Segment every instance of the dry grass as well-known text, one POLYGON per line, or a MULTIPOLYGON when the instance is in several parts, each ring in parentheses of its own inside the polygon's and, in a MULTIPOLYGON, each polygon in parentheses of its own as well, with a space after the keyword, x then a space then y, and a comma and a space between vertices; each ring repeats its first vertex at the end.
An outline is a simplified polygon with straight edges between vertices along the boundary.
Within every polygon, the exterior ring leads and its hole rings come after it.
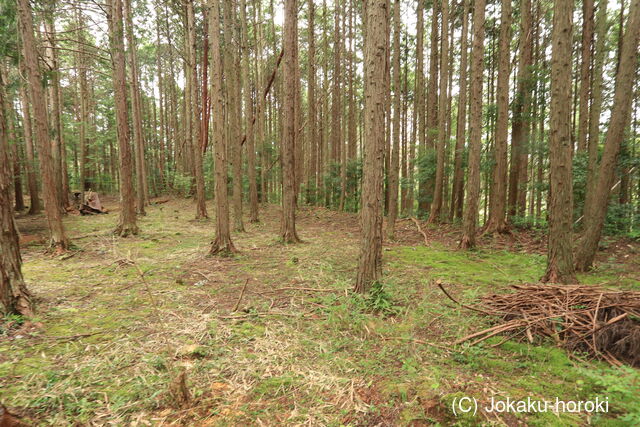
MULTIPOLYGON (((247 232, 232 236, 240 254, 231 258, 212 258, 205 256, 213 234, 213 221, 193 221, 194 208, 188 200, 173 200, 149 208, 147 217, 140 219, 141 235, 121 240, 111 235, 116 214, 66 218, 75 249, 72 257, 63 259, 45 254, 37 236, 24 249, 25 275, 38 300, 38 316, 27 324, 13 326, 0 337, 0 402, 41 425, 384 425, 455 421, 446 403, 453 392, 480 393, 489 386, 532 391, 527 371, 509 379, 505 387, 503 369, 513 369, 522 359, 496 367, 512 350, 490 349, 469 360, 468 349, 447 350, 450 343, 482 324, 456 307, 447 306, 439 291, 427 285, 436 277, 451 279, 466 290, 462 297, 469 301, 490 289, 535 276, 542 267, 537 263, 522 265, 527 255, 481 253, 465 255, 451 251, 457 232, 455 227, 424 228, 434 247, 424 248, 423 237, 410 220, 399 221, 397 239, 385 246, 385 286, 377 301, 350 294, 358 254, 359 232, 357 216, 318 208, 302 208, 297 219, 302 245, 283 245, 277 242, 279 209, 273 205, 261 210, 261 224, 246 224, 247 232), (469 287, 481 269, 496 275, 469 287), (495 273, 492 265, 519 256, 495 273)), ((23 238, 44 232, 40 219, 20 218, 23 238)), ((541 385, 557 374, 547 368, 536 368, 541 385)), ((558 393, 572 394, 570 386, 558 388, 558 393)), ((106 207, 113 207, 114 199, 105 199, 106 207)))

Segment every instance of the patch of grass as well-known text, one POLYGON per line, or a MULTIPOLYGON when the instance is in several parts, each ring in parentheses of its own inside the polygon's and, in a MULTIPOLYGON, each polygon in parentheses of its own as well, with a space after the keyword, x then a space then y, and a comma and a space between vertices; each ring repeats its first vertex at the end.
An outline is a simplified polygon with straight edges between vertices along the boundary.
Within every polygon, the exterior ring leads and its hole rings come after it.
MULTIPOLYGON (((543 274, 545 261, 543 256, 482 249, 472 252, 454 251, 435 241, 430 247, 395 245, 384 249, 384 278, 365 296, 351 293, 359 244, 355 215, 319 209, 301 210, 299 230, 303 245, 274 245, 280 217, 276 208, 261 209, 261 224, 247 224, 247 232, 232 235, 240 253, 231 258, 205 257, 213 234, 212 221, 194 221, 191 200, 174 200, 148 208, 148 215, 140 219, 141 235, 120 240, 111 235, 117 215, 69 217, 64 220, 81 251, 66 261, 43 255, 40 248, 26 248, 24 273, 38 300, 40 328, 19 339, 0 339, 0 399, 7 407, 28 407, 39 424, 58 425, 101 423, 125 425, 155 417, 174 424, 193 425, 209 421, 214 425, 301 424, 346 425, 431 423, 437 425, 478 425, 484 417, 454 417, 449 406, 455 396, 474 396, 482 400, 494 393, 515 397, 531 396, 569 400, 611 394, 613 412, 591 420, 600 426, 634 421, 635 373, 619 372, 598 363, 588 369, 549 343, 537 346, 503 340, 501 336, 474 347, 455 347, 452 342, 490 322, 450 302, 432 282, 439 278, 465 304, 488 292, 505 292, 511 283, 534 282, 543 274), (168 392, 178 372, 185 371, 192 400, 189 407, 176 410, 168 392), (236 312, 231 312, 247 279, 247 288, 236 312)), ((523 414, 519 420, 529 425, 579 425, 587 420, 580 415, 523 414)), ((594 283, 616 280, 625 270, 613 260, 583 278, 594 283)))

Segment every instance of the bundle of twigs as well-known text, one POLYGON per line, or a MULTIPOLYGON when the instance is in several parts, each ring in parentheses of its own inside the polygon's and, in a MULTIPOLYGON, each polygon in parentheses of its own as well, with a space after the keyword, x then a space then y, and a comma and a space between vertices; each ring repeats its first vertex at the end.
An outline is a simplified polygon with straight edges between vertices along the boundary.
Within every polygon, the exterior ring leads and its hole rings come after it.
MULTIPOLYGON (((586 352, 597 358, 603 359, 614 365, 619 365, 624 362, 634 366, 640 366, 640 292, 607 290, 597 286, 533 284, 534 285, 512 285, 516 292, 503 294, 494 294, 483 297, 477 306, 462 306, 502 320, 498 324, 459 339, 458 344, 470 341, 473 345, 499 334, 507 334, 509 338, 524 336, 532 343, 535 337, 550 337, 560 346, 572 351, 586 352)), ((449 298, 459 304, 445 289, 439 282, 438 285, 449 298)))

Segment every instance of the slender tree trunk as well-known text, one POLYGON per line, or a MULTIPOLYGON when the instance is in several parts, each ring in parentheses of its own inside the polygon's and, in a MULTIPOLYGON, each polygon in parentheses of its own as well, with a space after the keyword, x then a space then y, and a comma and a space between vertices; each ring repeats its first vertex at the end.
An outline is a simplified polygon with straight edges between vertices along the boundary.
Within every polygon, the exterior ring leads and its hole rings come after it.
POLYGON ((434 179, 429 171, 429 176, 425 176, 428 172, 424 166, 427 166, 425 156, 431 156, 435 151, 435 142, 437 138, 438 110, 438 6, 436 1, 433 5, 430 40, 429 77, 428 85, 427 89, 426 108, 425 149, 422 160, 423 164, 422 181, 419 190, 420 191, 418 208, 420 214, 423 215, 429 211, 434 193, 434 179))
POLYGON ((253 85, 250 76, 249 66, 250 60, 249 33, 247 27, 246 0, 241 0, 240 5, 240 15, 242 35, 242 70, 244 86, 244 110, 245 126, 247 146, 247 163, 249 186, 249 222, 254 223, 258 222, 258 199, 256 175, 256 156, 255 147, 254 118, 252 94, 252 89, 253 85))
MULTIPOLYGON (((56 195, 58 207, 62 214, 66 214, 66 207, 70 206, 68 198, 68 191, 65 191, 64 185, 65 181, 63 177, 63 151, 64 147, 63 130, 59 85, 59 67, 57 51, 53 10, 47 10, 44 26, 46 32, 45 37, 46 41, 45 56, 47 65, 51 71, 49 88, 49 99, 51 107, 49 119, 50 119, 50 130, 54 134, 51 140, 54 171, 55 176, 54 180, 56 187, 56 195)), ((47 6, 55 9, 55 3, 52 3, 47 6)))
MULTIPOLYGON (((416 57, 416 65, 414 91, 414 128, 413 133, 417 135, 413 139, 414 146, 410 151, 415 154, 416 137, 417 138, 418 154, 420 160, 425 154, 426 125, 425 120, 424 95, 425 91, 424 82, 424 2, 418 0, 416 14, 417 14, 416 57)), ((413 213, 415 194, 414 188, 415 184, 414 174, 415 170, 415 158, 413 155, 409 162, 409 177, 410 181, 409 194, 409 214, 413 213)), ((418 213, 424 213, 424 205, 420 207, 426 189, 423 178, 419 181, 418 202, 418 213)))
POLYGON ((382 255, 383 189, 384 145, 385 131, 384 127, 385 85, 385 71, 388 54, 385 41, 386 36, 385 31, 387 16, 386 0, 371 0, 366 3, 366 9, 364 51, 364 92, 365 96, 364 123, 364 151, 362 205, 361 217, 362 225, 362 238, 357 277, 354 290, 360 293, 367 292, 373 283, 379 280, 382 274, 382 255))
POLYGON ((38 185, 35 170, 37 167, 34 153, 31 116, 31 111, 26 91, 23 84, 20 87, 20 94, 21 108, 23 120, 23 128, 25 144, 26 159, 26 163, 25 167, 27 175, 27 180, 30 197, 30 205, 28 213, 31 215, 39 213, 41 209, 40 199, 38 193, 38 185))
POLYGON ((62 221, 61 214, 58 203, 57 191, 51 145, 49 141, 49 132, 47 118, 46 104, 42 101, 44 97, 44 92, 41 84, 42 80, 40 71, 38 67, 38 59, 33 30, 33 21, 31 9, 28 0, 19 0, 18 9, 20 20, 20 31, 22 39, 25 64, 29 86, 29 92, 35 125, 35 137, 39 149, 40 167, 46 216, 51 235, 51 243, 57 252, 62 252, 67 250, 69 244, 62 221))
POLYGON ((220 43, 220 23, 219 0, 209 0, 208 4, 209 30, 209 49, 211 57, 211 71, 210 75, 211 85, 212 113, 213 118, 212 133, 214 140, 215 197, 216 209, 216 236, 209 253, 215 255, 229 256, 237 251, 231 240, 229 217, 227 180, 226 141, 224 133, 224 120, 223 116, 224 100, 222 86, 222 63, 220 43))
POLYGON ((309 157, 307 187, 307 203, 317 203, 317 187, 316 182, 317 168, 317 155, 318 151, 317 144, 317 134, 316 123, 317 117, 316 102, 316 74, 315 29, 315 9, 314 0, 308 0, 308 43, 309 47, 308 58, 308 92, 307 96, 308 108, 308 117, 307 138, 309 142, 309 157))
POLYGON ((394 4, 393 19, 394 24, 393 37, 393 124, 393 131, 390 163, 388 184, 389 190, 389 202, 387 224, 387 237, 394 240, 395 223, 398 212, 398 191, 399 169, 400 129, 401 97, 400 76, 400 31, 401 27, 400 4, 400 0, 395 0, 394 4))
POLYGON ((449 31, 449 11, 448 0, 440 1, 441 17, 441 39, 440 54, 439 99, 438 112, 439 110, 437 137, 436 158, 436 168, 434 194, 428 222, 433 223, 439 222, 443 203, 445 160, 445 154, 447 139, 447 128, 448 96, 447 91, 448 87, 449 73, 448 67, 449 43, 448 37, 449 31))
POLYGON ((593 196, 590 205, 585 207, 585 228, 576 248, 576 267, 578 271, 586 271, 592 267, 606 216, 609 198, 615 178, 615 171, 623 138, 630 121, 633 96, 633 85, 636 71, 638 43, 640 36, 640 0, 632 0, 621 49, 619 66, 616 78, 615 90, 611 118, 607 133, 601 162, 593 196))
POLYGON ((136 235, 139 231, 136 223, 135 196, 132 180, 131 148, 129 140, 129 126, 127 108, 126 77, 124 51, 123 16, 123 7, 122 0, 108 0, 108 19, 111 43, 111 49, 117 130, 120 178, 120 191, 121 209, 119 221, 114 232, 123 238, 131 234, 136 235))
MULTIPOLYGON (((15 130, 14 117, 14 111, 13 106, 6 96, 2 108, 5 108, 4 115, 6 122, 6 129, 8 140, 10 143, 10 163, 12 166, 12 173, 15 205, 14 207, 15 211, 21 211, 25 209, 22 187, 20 160, 20 152, 15 130)), ((6 72, 0 71, 2 74, 2 78, 6 78, 6 72)), ((5 80, 4 82, 0 82, 0 84, 6 87, 7 83, 5 80)))
POLYGON ((82 15, 82 11, 78 8, 77 15, 77 24, 79 29, 78 36, 78 52, 76 56, 77 66, 76 64, 80 89, 79 100, 80 107, 79 140, 79 182, 80 202, 84 204, 84 193, 87 189, 86 175, 87 143, 87 126, 89 125, 88 108, 88 89, 87 74, 88 62, 85 54, 86 44, 84 28, 84 20, 82 15))
POLYGON ((234 230, 238 232, 244 232, 242 213, 242 159, 241 126, 240 69, 238 65, 237 38, 237 19, 236 0, 224 1, 224 11, 225 15, 224 26, 225 43, 226 47, 224 60, 225 78, 228 82, 227 90, 228 102, 228 109, 227 114, 229 122, 229 130, 228 135, 229 139, 228 148, 231 160, 233 176, 232 199, 234 230))
POLYGON ((456 218, 462 220, 464 191, 463 185, 464 181, 464 175, 462 166, 465 147, 466 133, 467 107, 467 97, 468 85, 467 78, 468 28, 470 0, 464 0, 462 23, 462 31, 460 45, 461 49, 460 68, 459 78, 458 82, 459 90, 456 135, 456 142, 454 158, 454 170, 450 219, 456 218))
POLYGON ((513 216, 522 212, 523 199, 522 193, 526 191, 526 171, 528 128, 528 110, 530 102, 531 83, 532 43, 531 0, 522 0, 521 5, 522 18, 521 18, 520 55, 518 65, 517 84, 516 93, 514 101, 512 127, 511 164, 509 175, 509 189, 507 207, 508 215, 513 216))
MULTIPOLYGON (((191 75, 190 95, 191 101, 191 144, 195 175, 196 193, 196 219, 201 219, 208 218, 206 206, 205 185, 204 181, 203 166, 202 134, 203 132, 200 119, 200 111, 197 94, 198 83, 198 76, 196 58, 196 42, 194 5, 193 0, 186 0, 187 34, 187 52, 188 68, 191 75)), ((203 108, 207 101, 203 98, 202 102, 203 108)), ((206 114, 206 107, 201 110, 206 114)))
MULTIPOLYGON (((331 109, 331 163, 330 167, 335 168, 337 173, 340 177, 340 194, 338 194, 339 201, 343 202, 342 193, 342 176, 341 172, 342 168, 341 161, 342 132, 341 127, 341 100, 342 96, 341 89, 341 50, 342 38, 340 34, 340 20, 341 0, 334 1, 334 29, 333 52, 333 77, 331 109)), ((331 202, 333 205, 336 195, 332 193, 332 198, 331 202)), ((338 209, 342 209, 341 205, 338 209)))
POLYGON ((0 76, 0 224, 1 228, 0 233, 0 281, 0 315, 16 314, 30 317, 33 313, 33 302, 24 281, 21 270, 22 260, 20 254, 18 232, 14 220, 14 214, 11 201, 12 174, 10 169, 9 144, 6 126, 7 120, 5 109, 5 93, 3 76, 0 76))
POLYGON ((582 7, 583 14, 582 51, 581 57, 580 80, 579 109, 578 142, 578 151, 587 151, 587 141, 589 121, 589 104, 591 85, 591 77, 590 73, 591 61, 591 54, 594 32, 594 0, 584 0, 582 7))
POLYGON ((474 4, 473 22, 472 29, 473 34, 471 63, 470 110, 469 157, 468 177, 466 207, 463 225, 463 234, 460 244, 460 248, 467 249, 475 247, 476 239, 476 230, 478 219, 478 213, 480 190, 480 159, 482 140, 482 94, 483 72, 484 40, 485 0, 477 0, 474 4))
POLYGON ((573 0, 555 0, 552 33, 551 88, 549 154, 550 164, 550 185, 549 226, 547 270, 541 281, 546 282, 567 284, 577 282, 574 271, 572 248, 572 224, 573 220, 572 183, 571 101, 572 27, 573 0))
MULTIPOLYGON (((507 147, 509 112, 509 78, 511 69, 510 62, 511 20, 512 11, 511 0, 502 0, 499 47, 497 90, 497 107, 496 134, 494 150, 495 162, 492 179, 492 188, 490 200, 489 218, 485 229, 485 233, 503 233, 507 231, 506 213, 507 185, 507 147)), ((530 36, 523 33, 521 37, 525 38, 530 36)), ((523 4, 523 12, 527 6, 523 4)), ((522 3, 527 3, 527 0, 522 3)))
POLYGON ((586 189, 585 190, 585 207, 591 205, 596 183, 598 163, 598 151, 600 136, 600 118, 602 109, 603 95, 603 72, 607 50, 606 46, 607 24, 607 0, 600 0, 598 6, 598 10, 596 26, 596 38, 591 90, 591 105, 589 111, 588 159, 586 189))
POLYGON ((294 161, 297 132, 295 125, 295 103, 297 86, 294 81, 296 74, 297 28, 297 0, 285 0, 284 44, 283 103, 283 133, 281 146, 282 178, 282 203, 281 238, 284 243, 296 243, 300 241, 296 231, 295 216, 296 203, 295 182, 295 165, 294 161))
POLYGON ((137 209, 139 214, 146 215, 145 207, 148 199, 147 195, 145 154, 142 124, 142 115, 140 99, 140 88, 138 76, 138 67, 136 50, 137 46, 133 31, 133 25, 131 7, 131 0, 125 0, 123 5, 125 15, 126 31, 126 35, 128 43, 128 52, 130 68, 130 86, 133 136, 135 147, 134 153, 136 157, 135 162, 137 185, 136 198, 137 196, 137 209))

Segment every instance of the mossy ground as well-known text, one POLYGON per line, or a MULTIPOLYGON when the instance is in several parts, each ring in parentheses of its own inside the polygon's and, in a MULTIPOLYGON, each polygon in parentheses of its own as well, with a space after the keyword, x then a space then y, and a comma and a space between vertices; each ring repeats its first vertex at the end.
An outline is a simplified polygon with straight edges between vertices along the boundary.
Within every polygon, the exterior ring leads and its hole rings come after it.
MULTIPOLYGON (((359 233, 357 216, 316 208, 302 208, 298 217, 298 232, 304 243, 284 246, 277 242, 278 207, 262 208, 260 224, 245 224, 247 232, 233 235, 239 254, 230 258, 206 257, 215 222, 193 220, 195 210, 189 200, 174 200, 149 208, 147 217, 140 218, 141 235, 120 240, 111 234, 118 214, 65 218, 75 248, 72 257, 52 257, 34 240, 24 248, 24 273, 38 303, 38 315, 20 329, 0 332, 0 402, 42 425, 150 425, 173 424, 198 425, 480 425, 525 424, 532 425, 630 425, 640 386, 638 371, 613 369, 598 362, 580 362, 548 343, 531 345, 498 337, 475 347, 454 347, 452 341, 488 324, 488 320, 453 305, 432 282, 439 278, 464 303, 486 293, 507 291, 510 283, 534 282, 544 273, 545 257, 535 251, 489 248, 466 253, 451 246, 452 227, 426 247, 411 221, 398 222, 398 239, 384 246, 384 283, 371 298, 350 293, 358 254, 359 233), (588 418, 585 414, 486 414, 456 418, 450 403, 459 396, 474 396, 483 406, 493 397, 578 400, 610 396, 611 413, 588 418), (186 372, 189 401, 182 401, 174 385, 181 372, 186 372)), ((612 253, 603 254, 597 272, 579 276, 582 282, 629 288, 638 286, 640 277, 632 265, 640 261, 638 246, 632 246, 624 260, 612 253)), ((33 234, 38 220, 23 218, 19 227, 33 234)))

